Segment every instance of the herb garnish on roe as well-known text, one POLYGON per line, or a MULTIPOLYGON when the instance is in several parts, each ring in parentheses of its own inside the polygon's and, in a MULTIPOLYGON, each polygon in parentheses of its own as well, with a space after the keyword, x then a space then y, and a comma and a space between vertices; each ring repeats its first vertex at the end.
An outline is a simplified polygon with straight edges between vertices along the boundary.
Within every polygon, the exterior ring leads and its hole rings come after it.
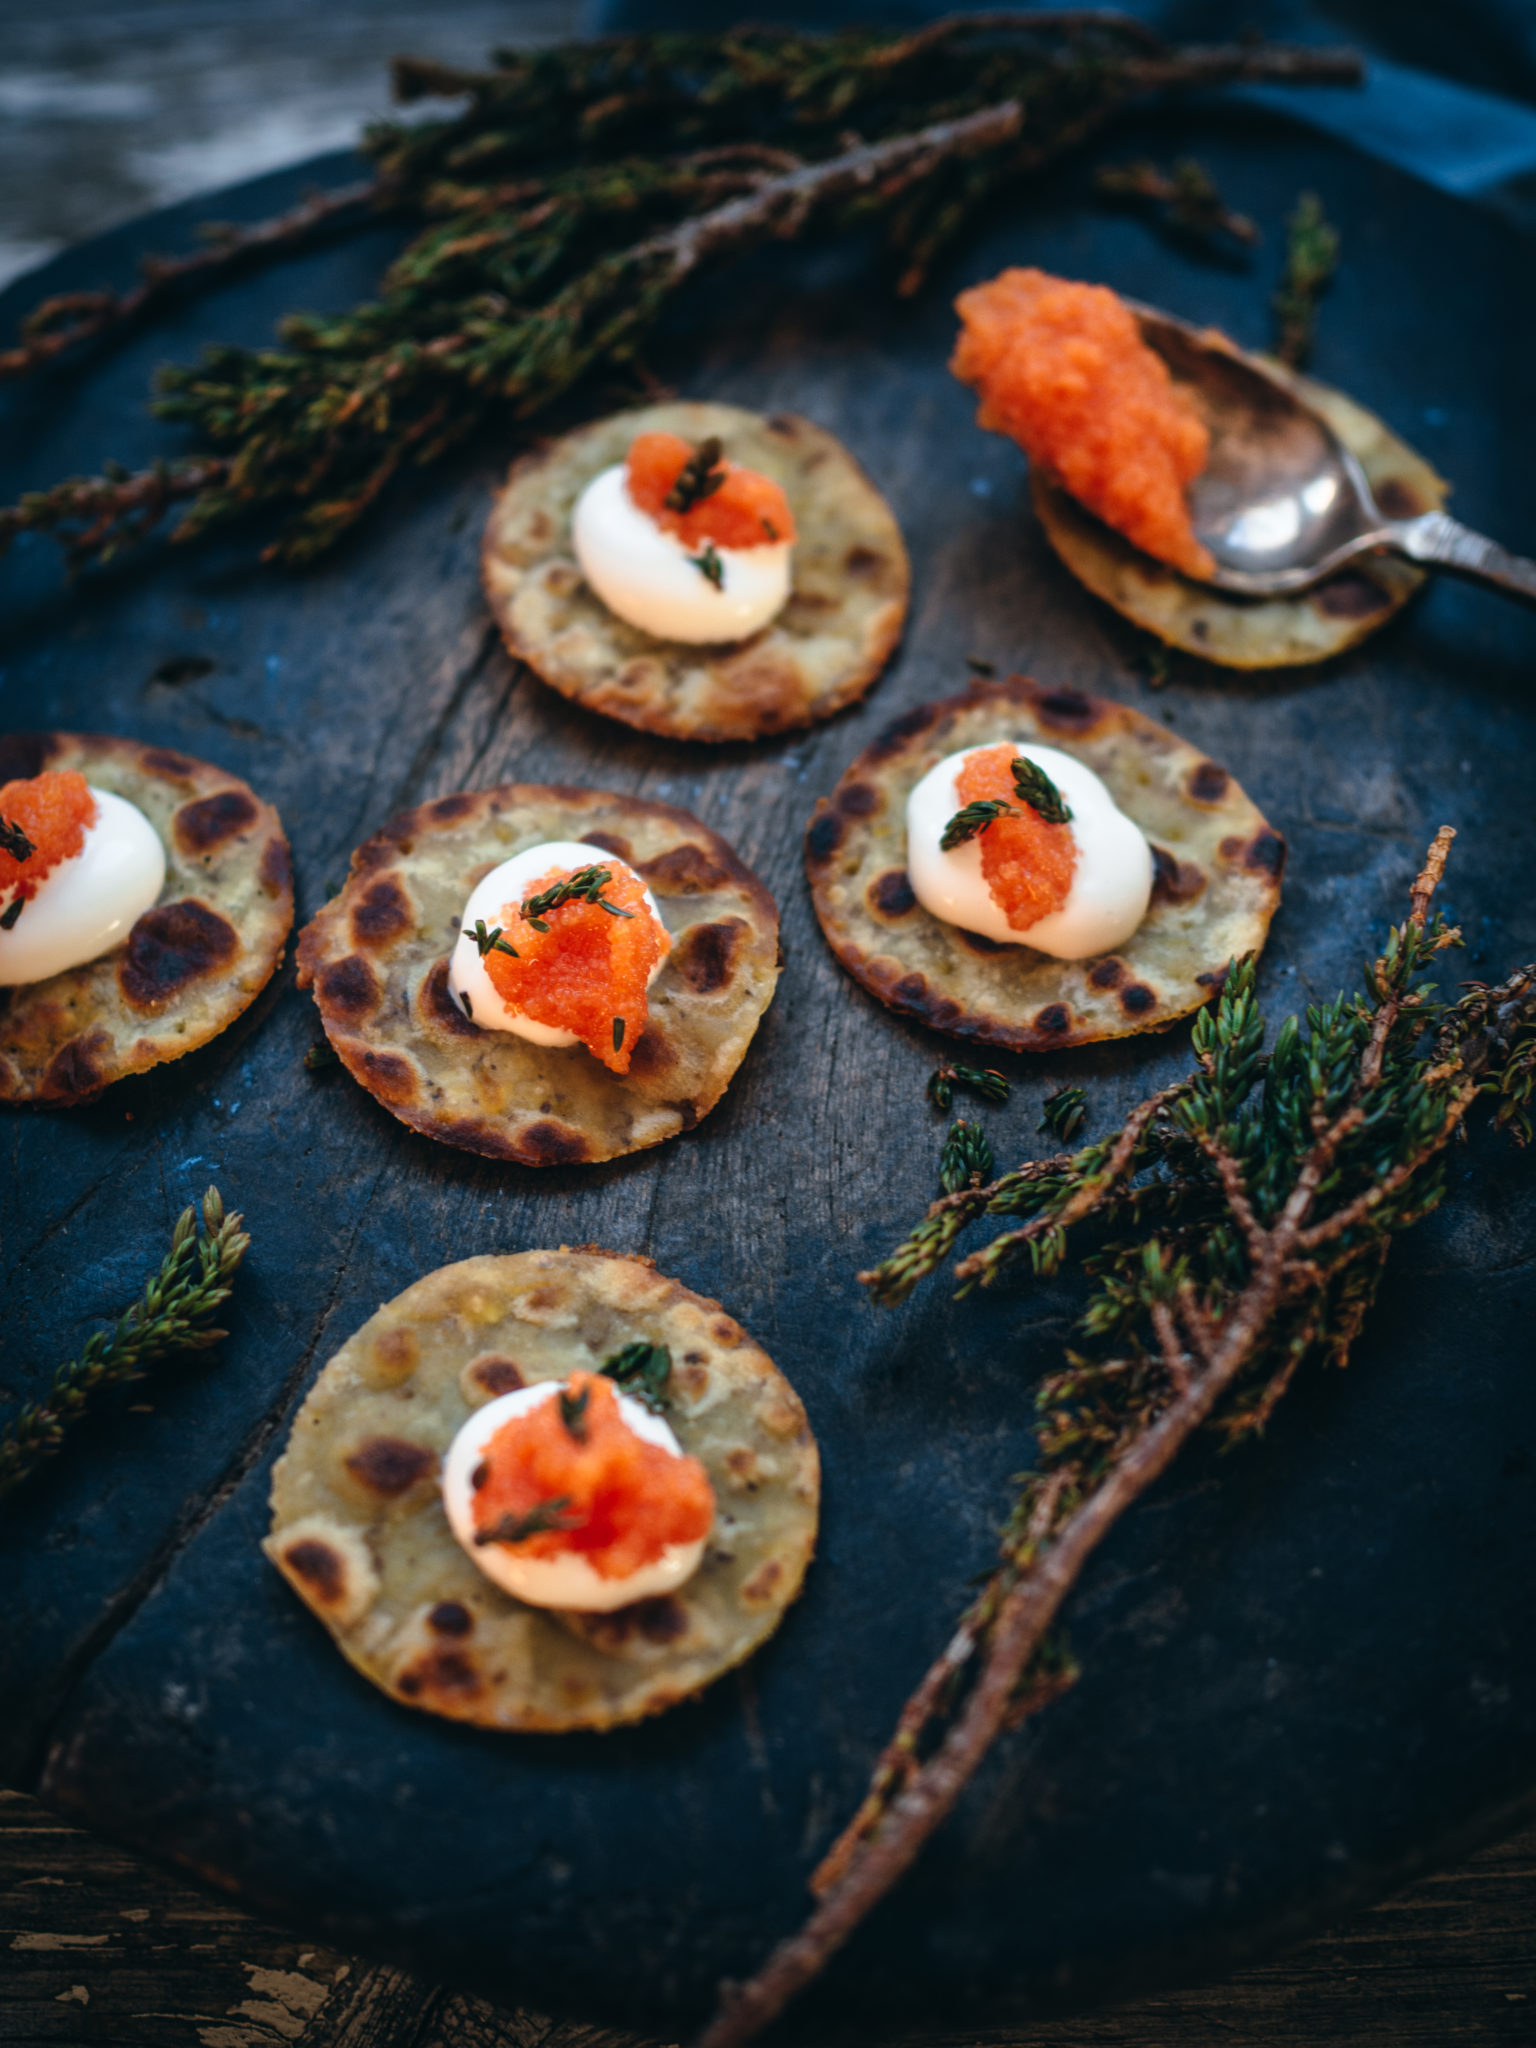
MULTIPOLYGON (((1048 824, 1070 823, 1072 813, 1053 781, 1042 769, 1025 757, 1016 757, 1010 767, 1019 804, 1035 811, 1048 824)), ((983 799, 968 802, 948 821, 940 840, 941 849, 947 852, 967 842, 1015 808, 1006 799, 983 799)))
MULTIPOLYGON (((523 902, 521 915, 538 931, 547 932, 550 928, 546 920, 551 912, 572 901, 595 903, 613 916, 631 918, 635 913, 607 900, 602 892, 612 884, 611 870, 593 865, 578 870, 523 902)), ((502 946, 499 950, 512 951, 510 947, 502 946)), ((482 944, 481 950, 484 954, 489 948, 482 944)))
POLYGON ((722 445, 719 437, 711 436, 700 443, 685 463, 663 501, 666 509, 685 515, 697 504, 722 488, 726 481, 727 472, 722 465, 722 445))
POLYGON ((491 1526, 476 1530, 473 1539, 474 1544, 481 1547, 493 1543, 519 1544, 536 1535, 567 1530, 575 1526, 580 1518, 570 1515, 570 1495, 560 1495, 538 1502, 522 1513, 507 1513, 491 1526))
POLYGON ((19 823, 0 816, 0 851, 19 863, 29 859, 36 850, 33 842, 19 823))

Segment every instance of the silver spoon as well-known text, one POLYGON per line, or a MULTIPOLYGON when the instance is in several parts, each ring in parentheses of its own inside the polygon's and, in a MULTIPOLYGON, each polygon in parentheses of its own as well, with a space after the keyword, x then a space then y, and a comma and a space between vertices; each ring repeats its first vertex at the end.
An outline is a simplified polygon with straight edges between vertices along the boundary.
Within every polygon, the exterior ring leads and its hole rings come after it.
POLYGON ((1536 604, 1536 562, 1516 556, 1438 510, 1400 521, 1381 512, 1357 459, 1341 444, 1331 427, 1278 379, 1192 326, 1156 309, 1128 301, 1146 340, 1195 401, 1212 435, 1208 465, 1189 487, 1187 497, 1196 534, 1217 564, 1207 581, 1220 589, 1257 598, 1307 590, 1359 556, 1387 550, 1419 565, 1447 570, 1536 604))

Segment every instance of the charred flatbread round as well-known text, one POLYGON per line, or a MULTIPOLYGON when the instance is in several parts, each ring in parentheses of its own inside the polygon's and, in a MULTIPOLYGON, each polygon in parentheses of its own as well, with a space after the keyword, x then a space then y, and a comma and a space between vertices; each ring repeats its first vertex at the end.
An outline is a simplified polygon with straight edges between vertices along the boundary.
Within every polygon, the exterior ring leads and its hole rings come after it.
MULTIPOLYGON (((1255 669, 1320 662, 1355 645, 1392 618, 1424 582, 1426 572, 1389 556, 1365 557, 1311 590, 1289 597, 1259 600, 1232 596, 1188 578, 1148 556, 1096 518, 1059 485, 1034 468, 1031 474, 1032 499, 1047 536, 1067 567, 1087 588, 1130 619, 1167 643, 1229 667, 1255 669)), ((1371 413, 1334 389, 1288 370, 1268 357, 1252 356, 1255 366, 1288 385, 1327 420, 1343 444, 1359 459, 1381 509, 1393 518, 1411 518, 1444 505, 1449 489, 1428 464, 1371 413)))
POLYGON ((751 1654, 773 1631, 798 1592, 815 1545, 819 1498, 818 1451, 798 1395, 758 1345, 714 1302, 655 1272, 650 1261, 589 1247, 472 1258, 434 1271, 380 1309, 325 1366, 302 1406, 272 1480, 273 1524, 263 1549, 362 1673, 400 1702, 506 1731, 603 1729, 649 1716, 691 1695, 751 1654), (675 1592, 604 1614, 561 1613, 523 1605, 478 1572, 452 1535, 439 1495, 440 1464, 471 1410, 519 1386, 597 1369, 628 1342, 665 1344, 673 1360, 663 1411, 683 1450, 704 1463, 718 1506, 700 1569, 675 1592))
POLYGON ((192 1051, 223 1031, 247 1008, 276 971, 292 924, 293 898, 289 850, 277 812, 235 775, 176 751, 112 736, 38 732, 0 735, 0 784, 50 771, 77 770, 93 785, 135 804, 163 840, 167 871, 159 900, 136 921, 124 945, 96 960, 32 984, 0 989, 0 1101, 73 1105, 89 1101, 112 1082, 192 1051))
POLYGON ((657 802, 570 787, 511 784, 437 799, 395 818, 354 853, 349 881, 303 930, 298 947, 299 986, 312 987, 327 1036, 352 1075, 403 1123, 451 1145, 532 1166, 596 1162, 657 1144, 698 1123, 723 1095, 773 994, 779 971, 777 907, 768 891, 722 838, 685 811, 657 802), (486 872, 528 847, 557 839, 592 842, 632 865, 649 887, 674 945, 649 994, 649 1019, 626 1076, 613 1073, 583 1047, 541 1047, 506 1031, 484 1029, 464 1016, 448 990, 448 964, 469 894, 486 872))
POLYGON ((763 416, 719 403, 681 402, 648 407, 596 421, 520 459, 494 502, 482 548, 483 584, 509 650, 562 694, 593 710, 647 731, 698 741, 746 740, 818 722, 861 697, 883 668, 899 638, 907 606, 910 566, 892 511, 849 452, 828 432, 794 415, 763 416), (786 493, 797 525, 791 598, 778 617, 758 633, 736 643, 699 647, 661 640, 617 618, 584 582, 571 542, 572 513, 582 491, 598 473, 624 460, 637 434, 668 431, 695 442, 718 435, 727 457, 777 480, 786 493))
POLYGON ((884 1004, 950 1035, 1018 1051, 1045 1051, 1162 1028, 1204 1004, 1220 988, 1229 961, 1261 949, 1279 897, 1286 845, 1227 771, 1158 723, 1122 704, 1018 677, 973 684, 966 694, 911 711, 865 749, 817 808, 807 833, 807 865, 818 917, 832 950, 852 975, 884 1004), (912 788, 939 760, 962 749, 1007 739, 1046 744, 1077 756, 1100 777, 1121 809, 1142 829, 1154 849, 1155 881, 1148 917, 1117 954, 1071 962, 962 931, 934 917, 917 902, 906 875, 906 804, 912 788))

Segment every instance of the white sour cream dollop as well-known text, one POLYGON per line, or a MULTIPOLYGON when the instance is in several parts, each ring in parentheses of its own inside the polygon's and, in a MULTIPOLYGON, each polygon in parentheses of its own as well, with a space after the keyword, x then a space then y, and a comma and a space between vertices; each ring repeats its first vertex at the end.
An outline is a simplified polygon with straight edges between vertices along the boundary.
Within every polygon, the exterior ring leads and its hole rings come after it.
MULTIPOLYGON (((508 1031, 542 1046, 569 1047, 580 1042, 574 1033, 536 1021, 510 1008, 491 980, 472 933, 477 921, 483 920, 489 931, 502 924, 505 906, 523 901, 532 886, 553 869, 568 870, 599 864, 613 870, 634 871, 604 848, 581 842, 546 842, 528 849, 495 867, 476 885, 459 920, 460 932, 450 959, 449 989, 458 1005, 482 1028, 508 1031)), ((645 906, 661 922, 653 896, 645 889, 645 906)), ((665 955, 652 970, 647 985, 653 984, 665 963, 665 955)))
POLYGON ((585 578, 602 602, 620 618, 660 639, 695 644, 737 641, 758 632, 776 616, 789 597, 792 542, 765 543, 751 548, 716 548, 722 579, 719 587, 696 566, 701 550, 691 547, 636 506, 627 487, 627 466, 620 463, 600 473, 582 492, 573 516, 573 544, 585 578))
MULTIPOLYGON (((97 808, 96 819, 86 827, 81 851, 50 869, 9 930, 0 929, 0 987, 34 983, 96 959, 125 942, 136 920, 156 902, 164 881, 167 855, 158 833, 137 806, 112 793, 91 787, 97 808)), ((16 891, 0 891, 0 915, 13 902, 16 891)))
POLYGON ((945 852, 940 843, 945 827, 962 805, 956 787, 958 774, 976 747, 945 757, 918 782, 907 802, 908 879, 919 902, 937 918, 994 940, 1026 945, 1059 958, 1080 959, 1115 950, 1135 932, 1147 913, 1154 873, 1150 846, 1139 828, 1117 806, 1101 779, 1076 758, 1051 747, 1020 743, 1013 750, 1046 772, 1069 807, 1077 858, 1066 904, 1024 929, 1015 929, 990 893, 981 867, 981 835, 945 852))
MULTIPOLYGON (((582 1554, 572 1551, 545 1558, 523 1556, 518 1546, 501 1543, 475 1544, 473 1476, 491 1439, 508 1421, 557 1396, 567 1383, 550 1379, 494 1399, 471 1415, 455 1436, 443 1464, 441 1485, 444 1508, 454 1535, 476 1566, 503 1590, 525 1603, 541 1607, 604 1612, 675 1590, 697 1571, 706 1539, 667 1546, 655 1561, 619 1578, 603 1577, 582 1554)), ((668 1424, 631 1396, 619 1394, 620 1416, 635 1435, 679 1458, 684 1454, 668 1424)))

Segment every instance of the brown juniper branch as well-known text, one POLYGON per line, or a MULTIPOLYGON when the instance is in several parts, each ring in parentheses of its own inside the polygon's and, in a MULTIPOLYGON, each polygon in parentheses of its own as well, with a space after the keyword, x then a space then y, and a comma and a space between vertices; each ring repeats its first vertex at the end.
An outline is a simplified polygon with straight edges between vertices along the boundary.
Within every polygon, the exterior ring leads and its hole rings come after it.
POLYGON ((25 375, 80 345, 145 318, 191 284, 207 285, 241 265, 293 251, 322 230, 335 229, 388 209, 390 183, 375 176, 331 191, 312 193, 285 214, 245 227, 211 223, 204 231, 209 246, 183 257, 146 256, 139 285, 126 292, 103 290, 58 294, 42 301, 22 321, 17 345, 0 351, 0 379, 25 375))
MULTIPOLYGON (((1234 965, 1217 1008, 1195 1027, 1201 1075, 1162 1096, 1167 1122, 1146 1104, 1111 1149, 1089 1147, 1065 1164, 1079 1178, 1080 1215, 1090 1214, 1114 1174, 1128 1169, 1158 1132, 1169 1163, 1192 1135, 1235 1224, 1234 1192, 1251 1220, 1230 1242, 1245 1264, 1224 1291, 1218 1230, 1201 1233, 1210 1260, 1207 1297, 1158 1240, 1124 1247, 1098 1323, 1122 1348, 1101 1363, 1069 1352, 1069 1367, 1042 1386, 1041 1473, 1027 1482, 998 1567, 908 1701, 875 1767, 865 1800, 812 1877, 817 1907, 746 1985, 723 1985, 719 2010, 695 2048, 738 2048, 784 2009, 905 1871, 946 1816, 996 1736, 1060 1693, 1071 1676, 1049 1668, 1048 1636, 1093 1549, 1198 1431, 1216 1421, 1232 1439, 1261 1430, 1307 1356, 1344 1362, 1374 1298, 1392 1235, 1429 1211, 1444 1190, 1436 1165, 1479 1092, 1510 1090, 1523 1114, 1536 1038, 1536 970, 1525 969, 1495 990, 1473 983, 1444 1019, 1416 976, 1457 934, 1427 913, 1452 837, 1442 830, 1413 889, 1409 915, 1367 974, 1375 1011, 1341 1001, 1309 1016, 1313 1054, 1302 1049, 1294 1021, 1282 1030, 1263 1081, 1265 1143, 1283 1148, 1287 1131, 1302 1130, 1284 1188, 1245 1176, 1236 1152, 1252 1143, 1256 1126, 1238 1115, 1261 1070, 1262 1021, 1252 1007, 1252 963, 1234 965), (1326 1220, 1314 1215, 1321 1193, 1352 1173, 1369 1176, 1377 1201, 1348 1200, 1326 1220), (1156 1345, 1149 1355, 1123 1314, 1126 1273, 1141 1274, 1139 1310, 1156 1345), (1395 1142, 1404 1156, 1387 1168, 1351 1147, 1369 1120, 1374 1148, 1395 1142), (1232 1409, 1226 1397, 1257 1375, 1257 1397, 1232 1409), (1355 1067, 1341 1093, 1334 1077, 1347 1051, 1355 1067), (1428 1059, 1414 1049, 1438 1021, 1440 1030, 1428 1059)), ((877 1288, 902 1267, 900 1254, 866 1276, 877 1288)), ((1058 1224, 1073 1202, 1058 1197, 1052 1205, 1058 1224)))
MULTIPOLYGON (((843 1944, 877 1901, 900 1879, 953 1806, 1008 1717, 1016 1688, 1088 1559, 1124 1512, 1167 1468, 1247 1363, 1246 1325, 1229 1333, 1216 1358, 1117 1464, 1100 1487, 1059 1527, 1039 1566, 1007 1593, 997 1617, 983 1668, 959 1718, 934 1755, 915 1771, 888 1811, 882 1831, 857 1850, 802 1929, 779 1945, 756 1976, 746 1984, 723 1988, 719 2013, 698 2038, 694 2048, 738 2048, 771 2021, 843 1944)), ((1268 1310, 1279 1280, 1277 1267, 1257 1282, 1250 1316, 1268 1310)))
POLYGON ((374 182, 320 197, 198 255, 154 260, 136 292, 71 295, 38 308, 2 368, 17 375, 158 306, 168 294, 324 228, 362 222, 381 207, 418 225, 415 239, 390 266, 376 300, 334 316, 290 315, 273 349, 212 348, 198 367, 166 366, 155 410, 194 429, 201 452, 174 467, 68 480, 0 511, 0 547, 22 530, 55 532, 77 562, 141 538, 176 499, 192 499, 171 537, 186 541, 261 506, 293 514, 267 556, 309 561, 365 513, 404 464, 428 465, 478 431, 539 414, 586 375, 631 363, 670 298, 706 265, 774 239, 877 221, 899 263, 897 289, 911 292, 983 203, 1073 149, 1136 101, 1168 90, 1240 80, 1332 81, 1359 78, 1352 53, 1248 43, 1171 48, 1132 18, 1098 10, 960 16, 901 34, 866 28, 822 36, 767 29, 578 42, 499 60, 499 69, 478 74, 407 61, 396 68, 401 98, 436 89, 468 95, 468 107, 449 121, 378 126, 363 139, 378 168, 374 182))

